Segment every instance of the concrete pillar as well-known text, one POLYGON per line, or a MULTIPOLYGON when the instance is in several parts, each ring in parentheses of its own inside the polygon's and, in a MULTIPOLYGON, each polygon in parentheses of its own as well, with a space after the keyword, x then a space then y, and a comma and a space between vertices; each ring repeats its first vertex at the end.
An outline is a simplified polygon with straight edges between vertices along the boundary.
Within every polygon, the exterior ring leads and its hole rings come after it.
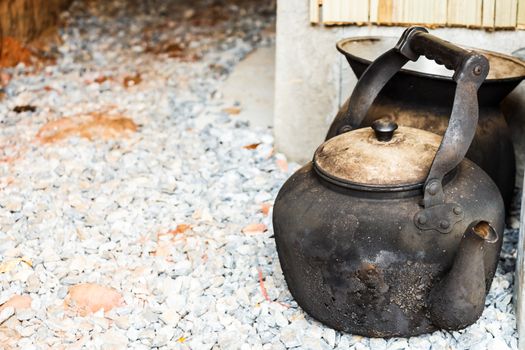
POLYGON ((338 104, 337 96, 339 88, 340 70, 340 58, 338 53, 335 49, 335 39, 341 28, 326 29, 309 26, 308 14, 308 1, 302 0, 281 0, 277 2, 276 47, 276 71, 274 128, 276 145, 280 152, 284 153, 291 159, 302 163, 310 159, 316 146, 322 142, 324 133, 331 117, 336 112, 338 104))

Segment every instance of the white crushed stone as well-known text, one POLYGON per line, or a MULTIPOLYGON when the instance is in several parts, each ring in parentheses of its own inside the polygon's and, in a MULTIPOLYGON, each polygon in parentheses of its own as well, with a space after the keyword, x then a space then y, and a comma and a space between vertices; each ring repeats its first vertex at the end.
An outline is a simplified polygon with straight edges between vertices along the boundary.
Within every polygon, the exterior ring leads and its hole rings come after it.
MULTIPOLYGON (((272 32, 266 29, 275 20, 271 3, 247 1, 217 7, 232 13, 222 21, 220 11, 212 12, 219 22, 212 26, 197 14, 204 9, 211 11, 211 1, 76 1, 66 16, 57 63, 39 72, 20 66, 6 71, 13 76, 0 107, 0 144, 14 143, 21 156, 13 163, 0 162, 0 261, 24 256, 32 260, 32 267, 22 263, 0 277, 0 301, 16 294, 28 294, 32 297, 31 309, 20 312, 6 307, 0 314, 0 343, 14 348, 35 349, 67 347, 93 349, 289 349, 517 349, 515 318, 511 302, 517 230, 507 230, 500 264, 480 320, 461 332, 440 332, 408 339, 371 339, 333 331, 306 315, 291 298, 283 278, 272 237, 271 216, 261 214, 261 204, 273 201, 282 183, 298 167, 292 163, 285 172, 275 162, 280 155, 272 155, 273 140, 270 130, 252 128, 224 112, 226 106, 216 89, 239 60, 256 47, 273 43, 272 32), (104 110, 111 107, 134 120, 141 128, 127 138, 88 140, 76 137, 45 145, 33 141, 37 132, 47 121, 81 113, 104 110), (123 294, 124 306, 82 317, 63 308, 70 285, 89 282, 111 287, 123 294), (144 40, 153 45, 169 40, 185 45, 201 57, 194 61, 148 52, 144 40), (166 249, 169 259, 152 255, 166 240, 156 235, 174 229, 182 223, 192 227, 166 249), (245 234, 240 230, 251 223, 263 223, 269 228, 265 233, 245 234), (122 77, 140 73, 142 82, 128 88, 122 87, 122 77), (37 106, 36 112, 14 113, 13 107, 25 104, 37 106), (263 277, 269 301, 264 297, 259 282, 259 271, 263 277), (190 21, 203 19, 200 27, 191 26, 190 21), (102 76, 114 78, 98 83, 93 81, 102 76), (242 146, 260 143, 253 151, 242 146)), ((5 149, 2 157, 16 155, 17 150, 5 149)))
POLYGON ((14 307, 10 306, 6 307, 0 312, 0 324, 1 324, 7 320, 13 315, 15 314, 15 310, 14 307))

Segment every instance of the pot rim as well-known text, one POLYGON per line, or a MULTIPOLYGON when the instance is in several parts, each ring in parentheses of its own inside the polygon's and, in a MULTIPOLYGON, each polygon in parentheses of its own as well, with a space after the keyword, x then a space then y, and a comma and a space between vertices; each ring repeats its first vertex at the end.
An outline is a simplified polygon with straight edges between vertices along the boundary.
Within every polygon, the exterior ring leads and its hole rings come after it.
MULTIPOLYGON (((342 47, 345 43, 369 40, 379 41, 385 39, 392 39, 396 40, 399 38, 388 36, 357 36, 355 37, 350 37, 339 40, 336 44, 336 49, 348 59, 349 58, 358 62, 369 65, 373 61, 358 56, 347 51, 342 47)), ((460 45, 461 47, 477 51, 481 53, 486 53, 504 60, 511 61, 517 65, 521 66, 525 69, 525 61, 521 60, 520 58, 494 51, 460 45)), ((444 75, 424 72, 408 68, 402 68, 399 72, 421 77, 453 82, 453 78, 444 75)), ((519 82, 525 79, 525 72, 523 75, 513 76, 506 78, 486 78, 483 84, 489 83, 490 84, 512 82, 519 82)))

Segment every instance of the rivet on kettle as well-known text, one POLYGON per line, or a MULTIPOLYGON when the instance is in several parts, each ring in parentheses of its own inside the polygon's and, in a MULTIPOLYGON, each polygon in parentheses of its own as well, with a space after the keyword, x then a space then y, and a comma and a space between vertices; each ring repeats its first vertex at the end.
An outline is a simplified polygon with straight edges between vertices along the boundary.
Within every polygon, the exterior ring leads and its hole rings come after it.
POLYGON ((421 214, 418 214, 417 220, 419 224, 423 225, 427 223, 428 219, 426 215, 423 213, 419 213, 421 214))
POLYGON ((449 228, 450 224, 449 221, 445 220, 441 220, 443 221, 440 221, 440 226, 442 229, 446 229, 449 228))
POLYGON ((427 188, 428 193, 432 195, 436 195, 438 191, 438 183, 436 182, 432 182, 427 188))
POLYGON ((475 66, 473 72, 476 75, 480 75, 482 73, 482 69, 481 66, 477 65, 479 66, 475 66))
POLYGON ((463 211, 462 212, 462 208, 458 206, 459 207, 454 207, 453 210, 454 214, 459 215, 461 215, 463 211))

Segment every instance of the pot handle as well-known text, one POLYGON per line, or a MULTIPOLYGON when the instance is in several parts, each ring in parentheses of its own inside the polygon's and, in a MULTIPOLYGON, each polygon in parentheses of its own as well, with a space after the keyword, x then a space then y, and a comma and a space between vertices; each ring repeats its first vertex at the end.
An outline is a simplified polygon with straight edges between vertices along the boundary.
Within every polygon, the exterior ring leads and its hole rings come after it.
POLYGON ((464 157, 473 139, 476 129, 478 118, 478 107, 477 90, 487 76, 489 69, 489 62, 484 56, 475 52, 466 50, 451 43, 433 36, 424 27, 409 27, 402 35, 396 46, 379 57, 367 68, 359 80, 349 100, 349 107, 345 118, 347 122, 340 128, 339 133, 359 127, 368 110, 381 90, 392 77, 410 60, 415 61, 423 55, 439 64, 443 64, 446 68, 454 70, 453 80, 457 83, 453 107, 448 126, 439 147, 424 185, 424 207, 428 208, 444 203, 442 184, 443 177, 460 163, 464 157))

